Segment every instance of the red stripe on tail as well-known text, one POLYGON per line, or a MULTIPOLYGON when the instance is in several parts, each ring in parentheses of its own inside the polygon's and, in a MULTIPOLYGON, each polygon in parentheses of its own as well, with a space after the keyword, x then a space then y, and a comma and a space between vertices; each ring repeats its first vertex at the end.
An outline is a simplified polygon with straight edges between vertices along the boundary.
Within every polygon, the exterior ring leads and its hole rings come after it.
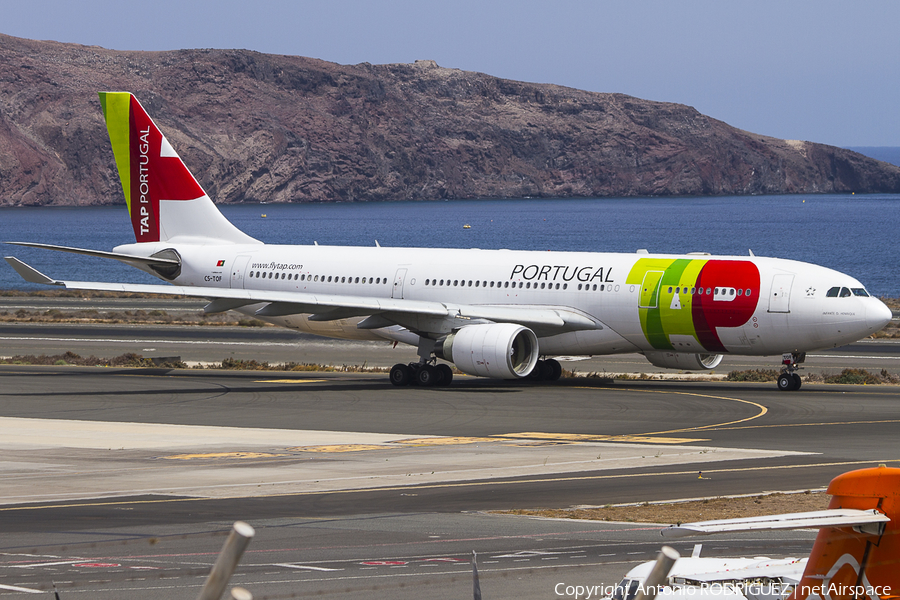
POLYGON ((163 156, 164 137, 137 100, 132 95, 131 102, 130 137, 131 171, 131 218, 137 242, 151 242, 160 240, 160 200, 193 200, 206 194, 180 159, 165 141, 168 156, 163 156))

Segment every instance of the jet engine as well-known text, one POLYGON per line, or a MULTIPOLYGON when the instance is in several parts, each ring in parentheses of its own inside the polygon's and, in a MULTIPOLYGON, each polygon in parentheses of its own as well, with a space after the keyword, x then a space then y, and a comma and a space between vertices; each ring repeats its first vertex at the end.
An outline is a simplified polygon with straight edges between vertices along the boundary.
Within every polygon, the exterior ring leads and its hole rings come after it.
POLYGON ((658 367, 686 370, 710 370, 716 368, 722 360, 723 356, 720 354, 710 354, 688 353, 658 351, 660 352, 644 352, 645 356, 649 362, 658 367))
POLYGON ((539 355, 539 347, 537 338, 533 331, 520 325, 507 323, 471 325, 466 326, 438 341, 434 353, 440 358, 453 362, 460 371, 472 375, 504 379, 514 379, 526 377, 533 370, 539 355))

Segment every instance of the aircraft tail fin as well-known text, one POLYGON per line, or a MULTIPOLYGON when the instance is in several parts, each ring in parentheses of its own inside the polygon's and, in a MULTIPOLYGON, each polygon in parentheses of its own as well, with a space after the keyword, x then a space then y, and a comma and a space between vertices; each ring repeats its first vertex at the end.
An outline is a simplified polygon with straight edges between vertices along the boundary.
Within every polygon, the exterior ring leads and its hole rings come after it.
POLYGON ((876 600, 900 596, 900 469, 883 466, 852 471, 834 478, 826 491, 833 496, 828 509, 875 510, 885 514, 890 521, 853 526, 830 526, 821 528, 815 542, 800 584, 796 586, 790 600, 825 598, 835 600, 866 599, 876 600))
POLYGON ((221 213, 191 173, 133 94, 126 92, 100 92, 99 95, 135 236, 137 242, 179 241, 189 243, 260 243, 236 228, 221 213))

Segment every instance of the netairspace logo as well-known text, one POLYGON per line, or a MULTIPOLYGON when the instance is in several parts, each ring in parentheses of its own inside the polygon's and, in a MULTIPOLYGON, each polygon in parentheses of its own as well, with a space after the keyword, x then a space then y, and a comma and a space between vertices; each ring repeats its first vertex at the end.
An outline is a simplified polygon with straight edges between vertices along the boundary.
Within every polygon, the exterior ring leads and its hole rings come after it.
MULTIPOLYGON (((646 595, 675 594, 682 596, 705 596, 714 595, 733 596, 739 594, 749 597, 772 596, 785 597, 795 590, 792 584, 773 582, 720 583, 716 582, 696 585, 670 586, 640 586, 628 590, 631 598, 642 592, 646 595)), ((853 586, 831 583, 830 585, 800 586, 798 597, 856 597, 883 598, 891 595, 891 586, 883 586, 861 585, 853 586)), ((561 582, 553 586, 556 596, 570 598, 574 600, 588 600, 612 597, 618 592, 623 592, 620 585, 580 585, 561 582)))

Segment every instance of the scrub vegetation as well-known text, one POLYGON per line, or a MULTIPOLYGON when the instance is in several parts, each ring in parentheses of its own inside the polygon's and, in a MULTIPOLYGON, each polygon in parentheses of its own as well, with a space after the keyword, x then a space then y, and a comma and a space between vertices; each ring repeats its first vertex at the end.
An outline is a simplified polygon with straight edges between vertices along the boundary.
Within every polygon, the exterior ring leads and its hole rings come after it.
POLYGON ((287 363, 271 364, 254 360, 247 360, 227 358, 220 363, 209 364, 198 368, 233 370, 272 371, 307 372, 363 372, 386 373, 391 369, 385 367, 370 367, 366 365, 323 365, 308 363, 287 363))
MULTIPOLYGON (((84 357, 70 351, 63 354, 47 355, 19 355, 8 357, 0 357, 0 364, 20 365, 93 366, 139 368, 244 370, 251 371, 376 373, 386 373, 390 369, 386 367, 371 367, 367 365, 329 365, 309 363, 277 363, 261 362, 251 359, 226 358, 220 362, 198 364, 190 366, 177 357, 159 357, 147 358, 135 353, 127 353, 109 359, 92 356, 84 357)), ((884 370, 877 374, 861 369, 848 369, 838 374, 822 373, 810 373, 804 376, 804 382, 811 383, 861 385, 884 384, 900 384, 900 377, 884 370)), ((704 376, 670 374, 631 374, 591 373, 580 375, 571 371, 566 371, 564 377, 609 380, 651 380, 664 378, 670 381, 684 379, 692 381, 704 381, 704 376)), ((733 371, 723 378, 727 381, 746 382, 769 382, 777 380, 778 370, 751 370, 747 371, 733 371)), ((461 375, 460 371, 454 368, 454 374, 461 375)))
POLYGON ((10 357, 0 357, 0 364, 17 365, 37 365, 111 367, 128 368, 200 369, 297 372, 362 372, 385 373, 390 370, 386 367, 370 367, 366 365, 326 365, 306 363, 302 364, 292 362, 271 364, 254 360, 227 358, 220 362, 190 366, 177 357, 158 357, 148 358, 136 353, 127 353, 111 358, 104 358, 93 356, 84 357, 70 351, 63 354, 47 355, 18 355, 10 357))
MULTIPOLYGON (((900 376, 891 373, 884 369, 877 373, 872 373, 864 369, 852 368, 845 368, 839 373, 807 373, 802 375, 804 383, 848 384, 853 385, 900 384, 900 376)), ((750 382, 775 382, 781 372, 774 370, 756 369, 758 370, 732 371, 725 377, 725 381, 750 382)))
MULTIPOLYGON (((600 507, 569 509, 539 509, 503 511, 503 514, 509 514, 550 518, 560 518, 623 522, 670 524, 710 520, 760 516, 776 514, 825 510, 831 497, 822 491, 807 490, 801 493, 778 493, 750 496, 709 498, 693 501, 615 505, 608 505, 600 507)), ((698 482, 698 490, 704 483, 703 479, 715 479, 714 475, 705 475, 698 482)), ((702 472, 698 472, 699 480, 702 472)))
POLYGON ((151 367, 172 369, 189 367, 177 357, 161 358, 146 358, 139 354, 131 353, 126 353, 113 358, 100 358, 93 356, 83 357, 73 352, 67 352, 63 354, 51 355, 18 355, 0 359, 0 364, 22 365, 93 366, 139 368, 151 367))

